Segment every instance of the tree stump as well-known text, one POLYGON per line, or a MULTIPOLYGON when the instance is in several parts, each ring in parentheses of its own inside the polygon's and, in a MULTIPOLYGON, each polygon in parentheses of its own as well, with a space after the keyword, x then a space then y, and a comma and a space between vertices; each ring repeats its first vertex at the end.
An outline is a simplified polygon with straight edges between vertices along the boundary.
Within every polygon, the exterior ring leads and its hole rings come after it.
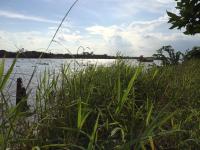
POLYGON ((26 99, 27 97, 26 90, 23 86, 22 78, 17 78, 17 82, 16 97, 16 105, 17 105, 23 100, 24 100, 21 105, 22 111, 24 111, 28 109, 27 100, 26 99))

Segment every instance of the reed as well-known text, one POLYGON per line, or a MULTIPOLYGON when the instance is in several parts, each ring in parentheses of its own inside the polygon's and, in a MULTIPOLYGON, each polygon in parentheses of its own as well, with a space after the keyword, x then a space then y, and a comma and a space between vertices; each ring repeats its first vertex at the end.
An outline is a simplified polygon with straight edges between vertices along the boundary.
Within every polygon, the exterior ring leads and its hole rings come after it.
MULTIPOLYGON (((89 66, 79 71, 73 71, 67 66, 63 66, 59 74, 50 75, 50 72, 46 71, 41 77, 38 86, 35 98, 34 110, 31 112, 21 112, 19 108, 20 104, 17 106, 12 106, 6 105, 3 113, 5 117, 0 127, 0 141, 1 149, 11 148, 12 149, 82 149, 147 149, 198 149, 200 146, 200 130, 199 126, 200 122, 200 113, 199 109, 200 103, 200 69, 198 68, 200 61, 196 60, 186 62, 180 65, 160 67, 154 66, 147 68, 132 66, 121 60, 118 60, 110 66, 89 66)), ((2 75, 4 63, 0 64, 0 85, 5 85, 13 68, 11 67, 6 76, 2 75)), ((4 90, 0 89, 2 94, 4 90)))

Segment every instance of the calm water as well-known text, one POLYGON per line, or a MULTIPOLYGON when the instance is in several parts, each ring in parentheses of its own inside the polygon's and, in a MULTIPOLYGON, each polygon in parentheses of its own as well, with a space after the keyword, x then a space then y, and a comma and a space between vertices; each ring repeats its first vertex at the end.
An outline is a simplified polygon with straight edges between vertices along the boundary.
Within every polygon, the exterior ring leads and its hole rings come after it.
MULTIPOLYGON (((115 59, 75 59, 77 60, 71 59, 18 59, 15 66, 10 79, 4 91, 5 95, 9 97, 9 99, 12 99, 11 104, 15 104, 16 86, 16 82, 17 78, 21 77, 23 80, 24 87, 26 87, 30 79, 35 67, 37 67, 37 70, 34 76, 30 85, 30 88, 32 91, 30 98, 34 98, 35 92, 36 86, 37 88, 39 78, 45 70, 49 70, 51 72, 56 71, 54 72, 59 72, 62 66, 65 65, 70 65, 71 70, 76 70, 87 66, 92 64, 97 65, 109 65, 115 62, 115 59)), ((5 66, 5 72, 10 67, 13 61, 13 59, 6 59, 5 66)), ((139 63, 135 60, 127 60, 128 63, 135 65, 139 63)), ((31 102, 29 103, 32 103, 32 99, 31 102)))

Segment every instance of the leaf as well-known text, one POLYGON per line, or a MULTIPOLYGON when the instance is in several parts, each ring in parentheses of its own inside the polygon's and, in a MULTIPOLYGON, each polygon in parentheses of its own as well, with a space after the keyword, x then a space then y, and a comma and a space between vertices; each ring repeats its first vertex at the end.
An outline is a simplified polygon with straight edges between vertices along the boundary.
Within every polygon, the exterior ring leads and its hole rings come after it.
POLYGON ((175 14, 168 11, 167 10, 167 15, 173 19, 174 20, 176 20, 180 18, 180 17, 175 14))
POLYGON ((121 128, 119 127, 114 128, 111 132, 111 137, 115 135, 120 129, 121 131, 121 128))
POLYGON ((0 87, 0 91, 2 91, 6 84, 11 74, 16 63, 17 58, 16 57, 13 61, 13 62, 11 66, 8 70, 5 76, 4 77, 2 82, 1 83, 0 87))
POLYGON ((81 126, 82 114, 82 107, 81 100, 79 100, 78 103, 78 113, 77 124, 77 128, 79 128, 80 130, 81 126))
POLYGON ((36 146, 31 149, 33 150, 39 150, 41 149, 37 146, 36 146))
MULTIPOLYGON (((150 107, 147 114, 146 121, 146 126, 148 126, 150 121, 153 109, 153 104, 151 102, 150 107)), ((148 99, 148 101, 149 101, 149 100, 148 99)))
POLYGON ((116 133, 120 131, 121 133, 121 138, 123 142, 125 138, 125 134, 123 129, 119 127, 117 127, 115 128, 111 131, 111 137, 115 135, 116 133))
POLYGON ((89 145, 88 143, 88 148, 86 149, 90 150, 93 150, 93 146, 95 139, 96 133, 98 126, 99 116, 101 115, 98 114, 95 124, 93 130, 92 134, 90 138, 89 145))
POLYGON ((141 67, 138 67, 135 73, 131 79, 126 90, 125 91, 122 98, 118 104, 117 108, 116 109, 115 113, 119 113, 121 110, 123 106, 127 99, 131 89, 132 89, 134 83, 140 73, 141 73, 142 69, 141 67))
POLYGON ((153 143, 153 139, 150 135, 149 138, 149 143, 150 141, 151 150, 155 150, 154 141, 153 143))
POLYGON ((4 141, 4 138, 2 134, 0 134, 0 145, 3 145, 4 141))
POLYGON ((153 75, 152 79, 156 79, 155 78, 157 75, 159 71, 160 70, 156 69, 153 75))
POLYGON ((1 83, 3 79, 4 69, 5 62, 5 58, 3 58, 0 64, 0 83, 1 83))

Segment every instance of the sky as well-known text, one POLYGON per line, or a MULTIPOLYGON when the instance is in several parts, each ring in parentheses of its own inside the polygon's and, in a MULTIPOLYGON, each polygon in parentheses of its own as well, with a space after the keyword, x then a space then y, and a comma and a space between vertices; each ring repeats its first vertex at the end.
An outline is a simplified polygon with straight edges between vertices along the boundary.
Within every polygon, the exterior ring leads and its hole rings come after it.
MULTIPOLYGON (((182 34, 183 30, 169 30, 170 24, 167 23, 168 17, 166 14, 166 10, 176 12, 174 0, 79 0, 78 2, 72 10, 57 34, 48 52, 57 53, 81 53, 84 51, 93 52, 96 54, 103 54, 116 55, 117 53, 128 56, 138 56, 142 55, 146 56, 150 56, 160 48, 165 45, 172 45, 176 50, 183 51, 190 49, 194 46, 200 46, 200 35, 190 36, 182 34)), ((0 0, 0 49, 5 49, 11 51, 16 51, 19 49, 23 48, 27 50, 46 51, 47 47, 55 32, 59 24, 69 8, 73 4, 74 0, 0 0)))

